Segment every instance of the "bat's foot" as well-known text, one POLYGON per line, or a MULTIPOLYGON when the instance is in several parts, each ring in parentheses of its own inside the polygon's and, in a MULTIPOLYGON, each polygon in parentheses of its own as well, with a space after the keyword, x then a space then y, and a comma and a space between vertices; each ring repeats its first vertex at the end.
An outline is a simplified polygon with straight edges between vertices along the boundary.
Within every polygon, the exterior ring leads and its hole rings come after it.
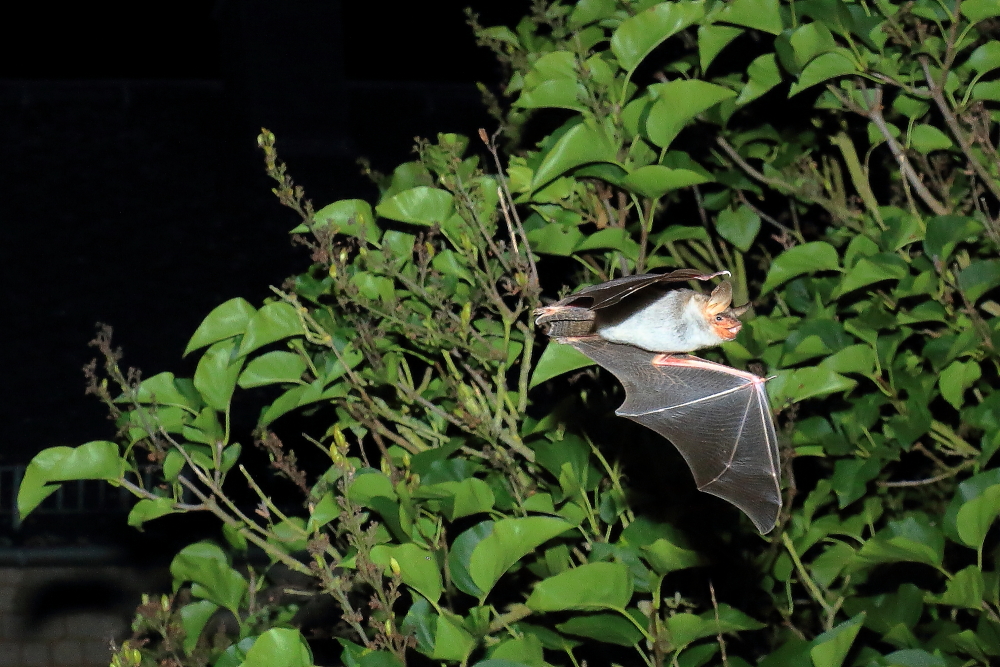
POLYGON ((658 354, 654 356, 651 362, 653 366, 668 366, 673 365, 673 360, 677 359, 677 355, 673 354, 658 354))

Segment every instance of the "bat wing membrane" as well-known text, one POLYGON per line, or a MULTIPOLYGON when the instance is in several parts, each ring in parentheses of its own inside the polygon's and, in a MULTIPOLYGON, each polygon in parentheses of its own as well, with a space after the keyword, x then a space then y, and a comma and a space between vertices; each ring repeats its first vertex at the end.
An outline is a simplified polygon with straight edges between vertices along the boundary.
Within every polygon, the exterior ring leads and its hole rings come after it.
POLYGON ((591 336, 566 341, 615 375, 624 386, 626 399, 617 413, 649 428, 669 439, 677 448, 690 467, 699 489, 725 499, 744 511, 762 533, 769 532, 775 525, 781 506, 777 441, 763 380, 755 375, 686 355, 667 357, 627 345, 616 344, 591 336))

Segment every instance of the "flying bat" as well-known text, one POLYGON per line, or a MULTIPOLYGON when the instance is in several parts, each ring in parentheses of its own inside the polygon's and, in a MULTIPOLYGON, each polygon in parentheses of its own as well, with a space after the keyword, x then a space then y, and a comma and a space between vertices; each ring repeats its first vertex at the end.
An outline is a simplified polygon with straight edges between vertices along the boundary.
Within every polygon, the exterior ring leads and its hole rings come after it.
POLYGON ((739 318, 749 307, 731 308, 732 286, 724 280, 708 295, 681 287, 663 289, 671 283, 695 280, 707 280, 729 272, 708 274, 685 268, 668 273, 628 276, 589 287, 551 305, 535 310, 536 320, 556 342, 569 344, 617 377, 625 389, 626 399, 616 413, 655 431, 673 442, 689 466, 699 489, 732 503, 750 518, 761 533, 767 533, 775 526, 782 503, 777 439, 763 377, 685 354, 735 339, 742 325, 739 318))

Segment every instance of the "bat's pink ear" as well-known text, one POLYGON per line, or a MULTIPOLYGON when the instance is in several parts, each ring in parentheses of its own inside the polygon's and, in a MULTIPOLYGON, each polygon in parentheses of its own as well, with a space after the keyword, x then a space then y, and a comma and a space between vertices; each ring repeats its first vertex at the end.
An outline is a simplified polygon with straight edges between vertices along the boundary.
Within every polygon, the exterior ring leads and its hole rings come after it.
POLYGON ((732 301, 732 285, 727 281, 722 281, 712 292, 708 303, 706 307, 706 312, 710 315, 714 316, 728 309, 732 301))

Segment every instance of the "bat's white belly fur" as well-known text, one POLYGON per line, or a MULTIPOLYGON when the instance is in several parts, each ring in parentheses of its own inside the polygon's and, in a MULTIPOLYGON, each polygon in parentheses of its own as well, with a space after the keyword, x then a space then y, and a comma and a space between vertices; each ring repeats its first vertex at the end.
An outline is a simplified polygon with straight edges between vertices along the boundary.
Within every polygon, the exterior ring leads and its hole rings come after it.
POLYGON ((718 345, 722 341, 711 329, 698 299, 692 293, 685 290, 675 290, 616 324, 603 326, 597 332, 601 337, 612 342, 630 344, 650 351, 666 353, 681 353, 718 345))

